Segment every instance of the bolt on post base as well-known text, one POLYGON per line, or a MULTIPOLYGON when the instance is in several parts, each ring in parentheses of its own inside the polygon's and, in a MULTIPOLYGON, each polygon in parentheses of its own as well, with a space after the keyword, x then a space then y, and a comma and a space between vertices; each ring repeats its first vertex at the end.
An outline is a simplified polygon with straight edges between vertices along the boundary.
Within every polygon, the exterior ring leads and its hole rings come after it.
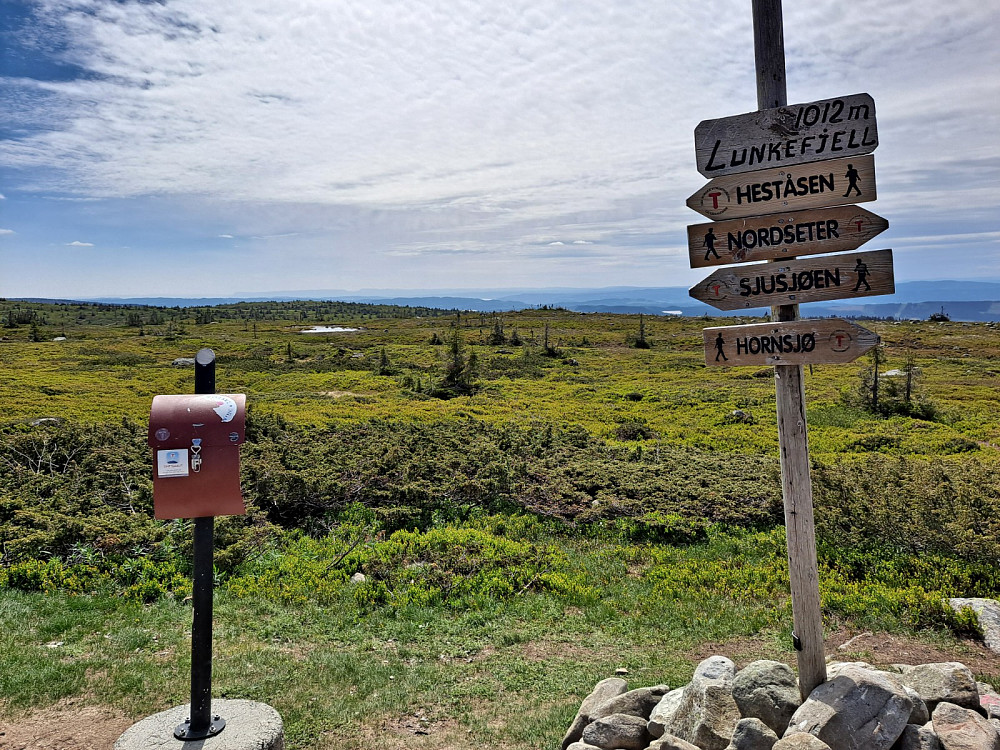
POLYGON ((175 727, 174 732, 174 737, 179 740, 185 741, 200 740, 217 735, 222 732, 226 725, 226 721, 218 715, 214 715, 209 725, 201 729, 192 729, 190 718, 175 727))

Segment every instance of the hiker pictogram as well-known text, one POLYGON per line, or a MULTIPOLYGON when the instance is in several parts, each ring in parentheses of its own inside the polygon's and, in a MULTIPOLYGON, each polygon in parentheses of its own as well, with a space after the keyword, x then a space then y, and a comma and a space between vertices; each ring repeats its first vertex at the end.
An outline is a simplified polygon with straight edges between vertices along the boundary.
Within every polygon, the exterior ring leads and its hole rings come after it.
POLYGON ((714 361, 719 361, 720 355, 723 361, 729 361, 724 351, 724 340, 723 335, 720 331, 715 341, 715 346, 717 353, 714 361))
POLYGON ((848 168, 845 177, 848 179, 849 183, 847 190, 843 197, 848 197, 853 189, 859 196, 863 195, 857 183, 860 176, 858 171, 852 164, 848 164, 848 168))
POLYGON ((710 254, 714 255, 715 259, 721 259, 715 247, 715 242, 717 238, 712 228, 710 228, 704 237, 704 242, 706 249, 705 260, 709 260, 710 254))
POLYGON ((869 270, 867 265, 859 258, 853 270, 857 275, 857 282, 851 291, 858 291, 861 285, 864 284, 865 291, 870 291, 871 287, 868 281, 869 270))

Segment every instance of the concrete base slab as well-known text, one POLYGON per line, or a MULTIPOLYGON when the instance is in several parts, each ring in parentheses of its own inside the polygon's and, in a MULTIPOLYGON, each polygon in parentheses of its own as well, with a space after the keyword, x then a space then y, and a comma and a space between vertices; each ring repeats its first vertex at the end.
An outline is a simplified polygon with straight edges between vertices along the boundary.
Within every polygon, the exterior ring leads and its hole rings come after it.
POLYGON ((267 704, 246 700, 222 700, 212 700, 212 713, 222 716, 226 721, 226 728, 217 735, 199 740, 184 741, 174 738, 174 729, 190 716, 190 705, 183 705, 172 708, 141 720, 124 732, 114 745, 114 750, 158 750, 167 748, 171 750, 284 750, 284 736, 282 719, 276 710, 267 704))

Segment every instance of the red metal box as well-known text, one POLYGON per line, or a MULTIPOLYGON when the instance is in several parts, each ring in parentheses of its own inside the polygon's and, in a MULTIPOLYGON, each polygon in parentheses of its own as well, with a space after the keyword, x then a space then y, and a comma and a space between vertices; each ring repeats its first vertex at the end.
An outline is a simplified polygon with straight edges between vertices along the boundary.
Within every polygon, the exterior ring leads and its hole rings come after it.
POLYGON ((222 515, 243 515, 245 508, 240 488, 239 446, 245 440, 245 394, 200 394, 196 395, 159 395, 153 398, 148 435, 148 444, 153 450, 154 478, 154 516, 160 519, 192 518, 222 515))

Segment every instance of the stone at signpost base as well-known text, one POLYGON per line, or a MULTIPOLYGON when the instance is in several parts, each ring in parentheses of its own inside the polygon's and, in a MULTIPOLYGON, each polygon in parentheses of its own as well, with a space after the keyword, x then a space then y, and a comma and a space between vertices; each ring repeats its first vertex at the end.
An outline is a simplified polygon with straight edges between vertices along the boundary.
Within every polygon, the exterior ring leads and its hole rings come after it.
POLYGON ((599 706, 591 715, 594 720, 615 714, 627 714, 641 717, 647 721, 652 711, 659 703, 665 694, 669 693, 669 687, 665 685, 658 685, 652 687, 642 688, 630 691, 617 696, 599 706))
POLYGON ((701 750, 688 742, 672 735, 665 735, 653 741, 645 750, 701 750))
POLYGON ((748 665, 737 674, 733 684, 733 697, 743 717, 751 717, 759 719, 777 735, 782 735, 787 728, 792 715, 802 702, 797 683, 795 674, 788 665, 776 661, 760 660, 748 665))
POLYGON ((904 671, 900 678, 903 684, 915 690, 925 702, 928 709, 932 714, 939 703, 946 702, 969 709, 980 710, 980 699, 976 681, 970 670, 965 665, 955 662, 943 662, 918 665, 904 671))
POLYGON ((174 738, 174 729, 190 717, 190 705, 178 706, 156 714, 139 721, 123 733, 115 743, 114 750, 260 750, 284 750, 284 736, 282 719, 276 710, 267 704, 246 700, 223 700, 212 700, 212 713, 220 715, 226 722, 225 728, 217 735, 200 740, 184 742, 174 738))
POLYGON ((771 750, 779 738, 764 722, 757 718, 743 718, 738 723, 734 731, 731 743, 725 750, 771 750))
POLYGON ((910 698, 913 703, 913 707, 907 724, 923 725, 930 721, 930 712, 926 704, 917 691, 904 683, 904 690, 910 698))
POLYGON ((737 723, 741 717, 732 694, 733 679, 736 673, 735 664, 725 657, 714 656, 703 661, 698 667, 692 680, 684 689, 679 703, 670 719, 663 724, 665 734, 671 734, 692 743, 703 750, 724 750, 728 746, 737 723))
POLYGON ((646 720, 641 717, 624 714, 613 714, 588 724, 583 733, 583 742, 607 750, 644 750, 651 739, 646 728, 646 720))
POLYGON ((903 733, 897 741, 892 750, 942 750, 940 742, 937 736, 929 726, 920 726, 913 724, 908 724, 904 729, 903 733))
POLYGON ((654 708, 650 715, 647 727, 652 737, 659 737, 663 735, 665 730, 665 725, 671 722, 681 703, 684 692, 684 688, 678 688, 666 694, 654 708))
POLYGON ((889 750, 902 733, 914 705, 900 683, 890 675, 850 665, 842 668, 836 678, 817 687, 792 717, 786 736, 802 731, 812 734, 838 750, 889 750))
POLYGON ((591 693, 584 699, 577 713, 562 742, 562 749, 567 750, 572 743, 579 741, 582 737, 585 727, 593 720, 592 715, 599 707, 614 698, 626 692, 628 683, 623 679, 614 676, 598 682, 591 693))
POLYGON ((566 750, 602 750, 593 745, 590 745, 581 741, 573 743, 566 748, 566 750))
POLYGON ((964 607, 971 607, 976 613, 980 627, 983 632, 985 646, 995 653, 1000 654, 1000 602, 991 599, 979 598, 951 598, 948 603, 954 610, 959 611, 964 607))
POLYGON ((947 702, 942 702, 937 705, 932 714, 932 724, 944 750, 1000 750, 1000 731, 986 719, 976 712, 947 702))
POLYGON ((993 692, 981 692, 980 699, 980 704, 983 710, 989 718, 1000 718, 1000 695, 993 692))
POLYGON ((832 750, 831 746, 811 734, 803 733, 797 733, 787 736, 781 739, 773 746, 772 750, 832 750))

